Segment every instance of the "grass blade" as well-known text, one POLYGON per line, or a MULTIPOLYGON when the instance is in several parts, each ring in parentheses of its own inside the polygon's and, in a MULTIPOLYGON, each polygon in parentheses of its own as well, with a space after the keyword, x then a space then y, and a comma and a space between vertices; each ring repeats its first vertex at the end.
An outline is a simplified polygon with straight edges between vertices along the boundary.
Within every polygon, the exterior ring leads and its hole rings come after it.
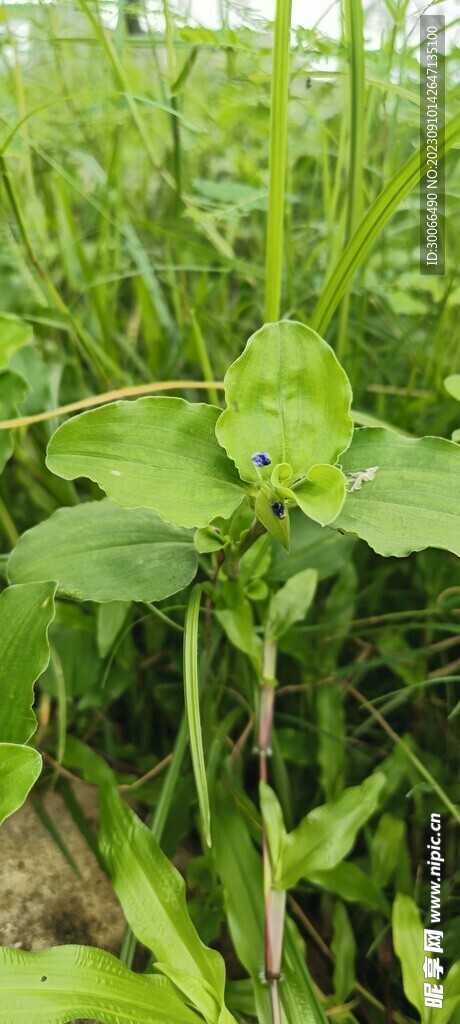
MULTIPOLYGON (((426 159, 423 160, 421 150, 417 150, 385 187, 368 210, 362 222, 351 238, 343 254, 333 269, 323 289, 310 321, 310 325, 322 336, 325 332, 355 272, 364 262, 375 241, 394 212, 423 175, 426 169, 426 159)), ((460 139, 460 115, 449 121, 443 133, 440 137, 438 159, 442 159, 447 151, 460 139)))
POLYGON ((269 188, 266 255, 265 322, 273 322, 279 320, 282 275, 283 251, 283 234, 286 164, 287 124, 287 114, 289 79, 289 53, 291 10, 291 0, 277 0, 274 36, 273 67, 273 81, 271 103, 269 171, 269 188))
POLYGON ((211 847, 210 814, 209 799, 206 774, 202 738, 199 695, 198 655, 198 637, 199 615, 202 586, 197 584, 192 591, 187 608, 185 619, 184 648, 184 680, 185 702, 189 731, 191 756, 200 812, 201 823, 207 845, 211 847))

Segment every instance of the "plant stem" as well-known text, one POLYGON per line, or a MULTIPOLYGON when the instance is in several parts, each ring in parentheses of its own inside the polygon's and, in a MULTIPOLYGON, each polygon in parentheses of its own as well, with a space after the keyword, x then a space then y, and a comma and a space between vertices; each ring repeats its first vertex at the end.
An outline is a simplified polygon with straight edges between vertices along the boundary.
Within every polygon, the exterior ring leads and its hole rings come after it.
POLYGON ((289 80, 289 55, 291 12, 291 0, 277 0, 274 33, 272 91, 271 98, 268 213, 267 222, 265 297, 265 322, 278 321, 280 314, 280 307, 283 260, 283 236, 286 170, 287 124, 287 115, 289 80))
MULTIPOLYGON (((281 1024, 281 1008, 278 984, 281 976, 281 967, 286 897, 286 893, 272 888, 272 870, 266 828, 262 822, 263 838, 264 908, 264 970, 265 978, 270 988, 273 1024, 281 1024)), ((258 732, 259 778, 261 782, 268 783, 268 769, 267 760, 272 752, 271 746, 273 727, 277 649, 276 643, 266 638, 264 645, 263 660, 263 680, 260 689, 258 732)))

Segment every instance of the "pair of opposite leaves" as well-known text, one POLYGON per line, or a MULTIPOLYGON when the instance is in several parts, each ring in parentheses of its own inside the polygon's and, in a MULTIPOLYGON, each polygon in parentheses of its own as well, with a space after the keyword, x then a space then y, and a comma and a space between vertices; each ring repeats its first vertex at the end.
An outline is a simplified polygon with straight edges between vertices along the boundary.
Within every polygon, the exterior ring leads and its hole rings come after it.
POLYGON ((402 556, 429 546, 460 553, 460 446, 439 437, 408 438, 385 428, 362 428, 354 431, 350 411, 351 391, 348 379, 329 345, 312 330, 298 323, 284 321, 264 326, 250 338, 242 355, 232 365, 225 376, 226 411, 205 404, 191 404, 179 398, 144 398, 134 402, 117 402, 73 418, 60 427, 50 441, 47 460, 50 470, 69 480, 83 475, 97 482, 114 502, 126 509, 153 508, 163 520, 176 526, 203 528, 218 517, 228 520, 245 496, 251 501, 258 519, 286 548, 289 543, 289 507, 297 506, 314 521, 363 537, 379 554, 402 556), (347 492, 346 475, 363 480, 363 486, 347 492), (269 460, 266 465, 255 465, 252 458, 263 453, 269 460))

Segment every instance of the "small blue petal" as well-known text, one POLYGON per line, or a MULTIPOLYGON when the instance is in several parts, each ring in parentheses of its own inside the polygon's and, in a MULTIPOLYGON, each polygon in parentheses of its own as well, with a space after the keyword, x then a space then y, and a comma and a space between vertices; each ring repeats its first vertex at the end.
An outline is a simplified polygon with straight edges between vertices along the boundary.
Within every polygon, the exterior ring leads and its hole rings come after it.
POLYGON ((256 466, 261 467, 267 466, 271 464, 271 459, 267 452, 259 452, 254 454, 251 458, 252 463, 256 466))
POLYGON ((274 502, 271 506, 272 511, 275 516, 281 520, 285 518, 285 510, 283 504, 280 502, 274 502))

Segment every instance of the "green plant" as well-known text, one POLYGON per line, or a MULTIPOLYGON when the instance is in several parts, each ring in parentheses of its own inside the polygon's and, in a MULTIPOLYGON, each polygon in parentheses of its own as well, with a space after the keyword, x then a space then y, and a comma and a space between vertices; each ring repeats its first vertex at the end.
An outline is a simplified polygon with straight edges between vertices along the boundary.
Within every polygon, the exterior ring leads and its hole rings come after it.
MULTIPOLYGON (((353 846, 358 832, 377 810, 386 778, 379 772, 307 815, 294 830, 286 832, 281 807, 268 783, 279 643, 297 621, 302 621, 314 597, 317 575, 312 569, 289 573, 285 583, 269 589, 264 581, 269 540, 289 551, 291 517, 306 517, 323 528, 363 536, 380 554, 401 556, 430 545, 460 553, 460 450, 456 444, 438 438, 406 439, 384 428, 352 428, 349 381, 331 349, 315 332, 296 322, 268 324, 254 335, 225 377, 226 410, 163 396, 111 404, 66 421, 50 439, 47 458, 49 470, 68 481, 86 475, 104 490, 108 498, 65 509, 21 537, 9 560, 10 587, 2 602, 33 601, 33 622, 42 650, 53 591, 82 600, 160 601, 189 585, 199 567, 201 582, 190 593, 185 623, 184 674, 188 730, 204 843, 211 847, 214 824, 213 805, 217 808, 217 867, 225 880, 225 829, 218 807, 225 798, 205 762, 201 724, 198 648, 199 609, 203 593, 230 642, 247 657, 249 671, 259 685, 255 697, 262 820, 265 940, 264 973, 270 989, 272 1021, 294 1021, 287 981, 280 987, 286 894, 299 880, 333 872, 353 846), (48 595, 41 605, 35 592, 41 588, 48 595)), ((156 956, 148 1020, 195 1019, 201 1013, 210 1024, 233 1019, 224 1003, 224 968, 217 955, 203 949, 184 908, 183 885, 149 832, 117 797, 112 781, 103 780, 101 850, 133 932, 156 956)), ((116 999, 119 969, 95 951, 40 954, 40 967, 32 974, 34 955, 6 952, 8 1006, 20 1008, 15 986, 22 975, 38 998, 31 979, 43 971, 51 980, 45 1011, 55 1022, 67 1020, 70 1013, 91 1013, 111 1022, 110 999, 116 999), (114 976, 113 993, 98 1002, 90 986, 93 967, 114 976), (77 957, 82 971, 59 980, 66 963, 70 970, 77 957), (74 995, 56 993, 56 988, 75 985, 74 995), (80 1005, 75 994, 80 984, 86 993, 80 1005)), ((29 738, 16 719, 25 713, 12 691, 11 741, 18 745, 29 738)), ((251 960, 248 964, 260 1020, 267 1019, 266 995, 251 960)), ((26 615, 15 613, 8 628, 20 648, 22 628, 31 629, 26 615)), ((14 783, 18 806, 37 774, 25 778, 21 765, 14 783)), ((148 992, 148 978, 135 997, 135 984, 125 972, 122 979, 133 1001, 148 992)), ((320 1004, 310 987, 308 999, 315 1020, 325 1019, 320 1004)), ((230 924, 237 949, 241 940, 230 909, 230 924)), ((144 1020, 133 1008, 122 1020, 144 1020)), ((43 666, 42 656, 30 672, 34 679, 43 666)), ((22 747, 24 762, 32 756, 29 747, 22 747)), ((7 759, 3 772, 13 770, 7 759)))
MULTIPOLYGON (((458 552, 458 447, 437 437, 413 440, 420 431, 449 436, 458 421, 441 388, 458 398, 456 235, 449 221, 451 263, 445 281, 418 275, 416 187, 425 154, 418 152, 418 67, 404 23, 405 4, 392 4, 380 51, 366 50, 361 0, 344 2, 345 38, 336 44, 315 28, 290 30, 290 0, 277 2, 273 76, 268 69, 269 47, 259 25, 230 29, 225 14, 217 32, 180 22, 165 3, 166 39, 151 28, 135 40, 106 30, 102 5, 81 1, 68 42, 62 5, 27 7, 33 49, 46 59, 23 61, 6 4, 3 19, 10 47, 0 74, 4 130, 0 148, 4 199, 0 365, 0 509, 5 590, 0 599, 0 819, 18 809, 33 785, 59 785, 62 770, 101 788, 100 850, 128 922, 119 961, 100 950, 72 946, 38 954, 2 950, 0 1024, 58 1024, 83 1014, 109 1022, 213 1021, 323 1022, 328 1013, 354 1024, 358 1015, 379 1024, 386 1013, 402 1024, 411 1020, 388 942, 390 921, 406 999, 429 1024, 417 980, 424 884, 417 869, 429 810, 457 821, 454 743, 458 662, 448 660, 459 634, 453 551, 458 552), (112 404, 68 422, 50 439, 50 421, 99 403, 164 389, 188 396, 112 404), (305 321, 265 324, 226 374, 227 411, 217 408, 222 374, 257 324, 283 316, 305 321), (182 881, 169 862, 184 836, 193 853, 187 873, 188 913, 182 881), (151 954, 144 977, 128 971, 138 939, 151 954), (330 348, 310 327, 326 335, 354 379, 356 406, 350 413, 349 381, 330 348), (120 798, 119 790, 139 798, 148 829, 120 798), (224 1004, 224 962, 208 945, 218 945, 229 964, 224 1004), (256 773, 249 747, 254 734, 259 757, 256 773), (36 678, 39 730, 31 710, 36 678), (211 405, 193 404, 205 390, 211 405), (91 62, 91 82, 80 88, 91 62)), ((458 962, 448 972, 439 1024, 458 1013, 458 962)), ((445 871, 446 956, 454 956, 458 925, 445 871)), ((460 132, 458 118, 447 120, 439 155, 454 149, 460 132)), ((446 57, 446 77, 453 106, 459 88, 446 57)), ((448 837, 445 867, 456 860, 448 837)))

